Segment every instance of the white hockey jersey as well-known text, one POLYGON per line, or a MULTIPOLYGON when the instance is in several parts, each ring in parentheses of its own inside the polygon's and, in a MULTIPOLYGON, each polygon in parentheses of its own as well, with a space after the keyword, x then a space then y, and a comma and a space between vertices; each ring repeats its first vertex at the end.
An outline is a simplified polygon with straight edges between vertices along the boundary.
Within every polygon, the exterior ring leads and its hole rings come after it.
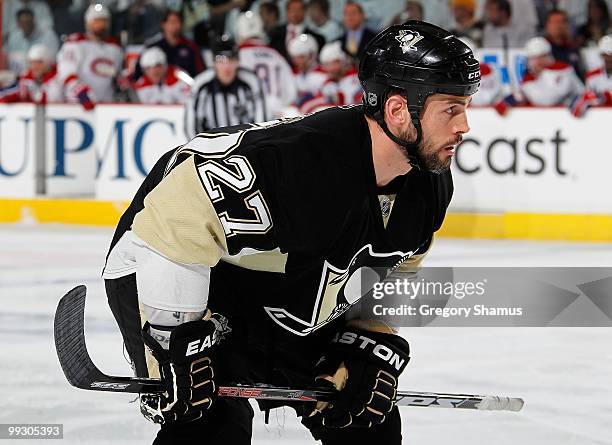
POLYGON ((556 61, 543 70, 537 77, 528 72, 523 79, 521 86, 522 91, 525 97, 530 104, 538 106, 569 105, 574 97, 584 92, 584 86, 576 74, 572 66, 559 61, 556 61))
POLYGON ((328 98, 335 105, 348 105, 361 103, 361 101, 363 94, 363 90, 359 81, 357 69, 353 68, 346 73, 343 77, 338 80, 333 79, 328 77, 322 89, 322 94, 328 98))
POLYGON ((587 89, 606 96, 608 105, 612 104, 612 83, 612 75, 608 74, 604 67, 600 67, 587 73, 586 78, 586 85, 587 89))
POLYGON ((169 65, 167 69, 167 73, 165 78, 161 83, 157 84, 153 83, 145 74, 134 84, 134 88, 141 103, 146 104, 185 104, 189 100, 192 88, 177 75, 179 71, 176 67, 169 65))
POLYGON ((255 72, 261 80, 263 84, 268 106, 273 117, 280 117, 283 110, 294 102, 297 97, 297 88, 292 68, 283 56, 274 49, 262 43, 259 40, 253 39, 241 43, 239 47, 239 55, 240 65, 255 72))
POLYGON ((55 102, 75 101, 73 97, 69 97, 65 94, 66 88, 64 83, 58 75, 55 65, 51 70, 44 75, 40 80, 35 78, 31 70, 27 70, 20 76, 16 87, 5 91, 0 96, 0 102, 32 102, 38 104, 43 104, 55 102))
POLYGON ((481 81, 480 86, 477 93, 473 95, 471 104, 478 106, 486 106, 493 105, 502 99, 502 82, 498 70, 485 63, 480 63, 481 81))
POLYGON ((297 87, 297 104, 298 108, 305 102, 321 94, 324 85, 329 78, 326 72, 321 67, 317 66, 306 72, 299 72, 294 69, 294 77, 297 87))
POLYGON ((122 50, 117 41, 111 38, 100 41, 91 40, 84 34, 76 34, 69 36, 59 51, 57 58, 59 75, 66 82, 72 79, 77 79, 79 83, 87 84, 93 93, 95 102, 112 102, 114 98, 113 78, 119 73, 122 66, 123 58, 122 50))

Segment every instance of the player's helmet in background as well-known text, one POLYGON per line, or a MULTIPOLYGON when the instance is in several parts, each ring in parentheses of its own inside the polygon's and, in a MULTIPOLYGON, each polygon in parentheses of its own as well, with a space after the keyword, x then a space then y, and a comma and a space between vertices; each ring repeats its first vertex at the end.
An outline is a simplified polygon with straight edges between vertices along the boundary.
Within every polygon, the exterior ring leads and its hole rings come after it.
POLYGON ((237 40, 240 42, 250 39, 257 38, 261 39, 265 37, 264 25, 262 20, 259 15, 254 13, 251 11, 247 11, 239 16, 236 20, 236 28, 235 32, 237 40))
POLYGON ((389 137, 396 143, 405 147, 412 165, 420 168, 417 155, 418 147, 422 140, 422 131, 420 121, 420 115, 427 98, 432 95, 438 93, 460 96, 470 96, 476 92, 480 84, 480 69, 471 49, 452 34, 437 26, 421 21, 408 21, 403 24, 389 27, 383 30, 368 43, 359 66, 359 78, 364 90, 363 102, 365 114, 374 118, 389 137), (418 135, 415 141, 405 141, 392 134, 384 121, 384 106, 389 94, 399 93, 407 99, 409 113, 418 135))

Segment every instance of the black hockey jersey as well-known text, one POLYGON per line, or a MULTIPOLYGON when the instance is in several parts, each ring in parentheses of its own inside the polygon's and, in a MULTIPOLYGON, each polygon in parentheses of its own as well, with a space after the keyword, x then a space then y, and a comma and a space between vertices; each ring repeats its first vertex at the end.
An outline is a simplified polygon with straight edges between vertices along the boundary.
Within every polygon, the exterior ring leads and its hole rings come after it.
POLYGON ((300 336, 306 335, 339 317, 361 298, 370 284, 385 278, 386 274, 412 256, 426 251, 434 233, 441 225, 453 191, 450 172, 438 174, 413 170, 381 189, 376 185, 369 131, 361 106, 328 109, 309 116, 219 130, 201 134, 164 158, 165 168, 163 180, 153 188, 150 179, 143 184, 148 190, 139 194, 144 203, 133 203, 122 222, 125 231, 131 226, 135 234, 167 258, 182 264, 203 264, 214 268, 225 262, 249 271, 252 304, 260 302, 269 318, 285 330, 300 336), (273 272, 260 281, 252 271, 273 272), (284 298, 268 299, 266 287, 284 298))

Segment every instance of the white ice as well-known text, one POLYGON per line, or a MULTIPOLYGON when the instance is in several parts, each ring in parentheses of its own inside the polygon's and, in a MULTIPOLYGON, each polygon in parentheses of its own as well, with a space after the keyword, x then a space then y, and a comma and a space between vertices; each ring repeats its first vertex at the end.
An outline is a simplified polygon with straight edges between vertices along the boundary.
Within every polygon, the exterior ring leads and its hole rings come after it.
MULTIPOLYGON (((415 328, 401 332, 411 341, 413 359, 400 381, 400 388, 427 391, 499 394, 524 397, 526 405, 521 413, 487 412, 421 408, 402 408, 404 444, 489 444, 505 445, 528 444, 612 444, 612 328, 415 328)), ((89 288, 86 313, 88 347, 94 360, 104 372, 129 375, 130 369, 122 354, 121 338, 106 303, 100 271, 111 235, 111 230, 68 227, 7 225, 0 227, 0 406, 0 423, 63 423, 65 444, 146 444, 152 441, 157 429, 141 417, 136 403, 128 395, 82 391, 69 386, 58 364, 53 343, 52 322, 57 300, 76 284, 86 284, 89 288)), ((451 240, 439 239, 426 264, 444 266, 525 266, 612 266, 612 245, 538 242, 451 240)), ((262 413, 256 412, 253 443, 313 443, 307 431, 301 426, 291 410, 273 410, 270 425, 264 426, 262 413)))

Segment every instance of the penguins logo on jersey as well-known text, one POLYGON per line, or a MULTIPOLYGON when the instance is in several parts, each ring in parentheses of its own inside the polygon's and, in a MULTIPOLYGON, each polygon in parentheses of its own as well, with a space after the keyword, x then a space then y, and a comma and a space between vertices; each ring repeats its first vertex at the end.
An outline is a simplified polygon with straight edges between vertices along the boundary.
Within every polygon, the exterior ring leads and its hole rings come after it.
POLYGON ((370 292, 375 284, 383 280, 400 264, 414 255, 413 251, 408 252, 376 253, 370 243, 360 249, 353 257, 345 269, 335 267, 327 261, 324 262, 321 278, 310 321, 302 319, 283 308, 264 307, 267 314, 278 324, 285 329, 297 335, 304 336, 339 317, 364 296, 370 292))

